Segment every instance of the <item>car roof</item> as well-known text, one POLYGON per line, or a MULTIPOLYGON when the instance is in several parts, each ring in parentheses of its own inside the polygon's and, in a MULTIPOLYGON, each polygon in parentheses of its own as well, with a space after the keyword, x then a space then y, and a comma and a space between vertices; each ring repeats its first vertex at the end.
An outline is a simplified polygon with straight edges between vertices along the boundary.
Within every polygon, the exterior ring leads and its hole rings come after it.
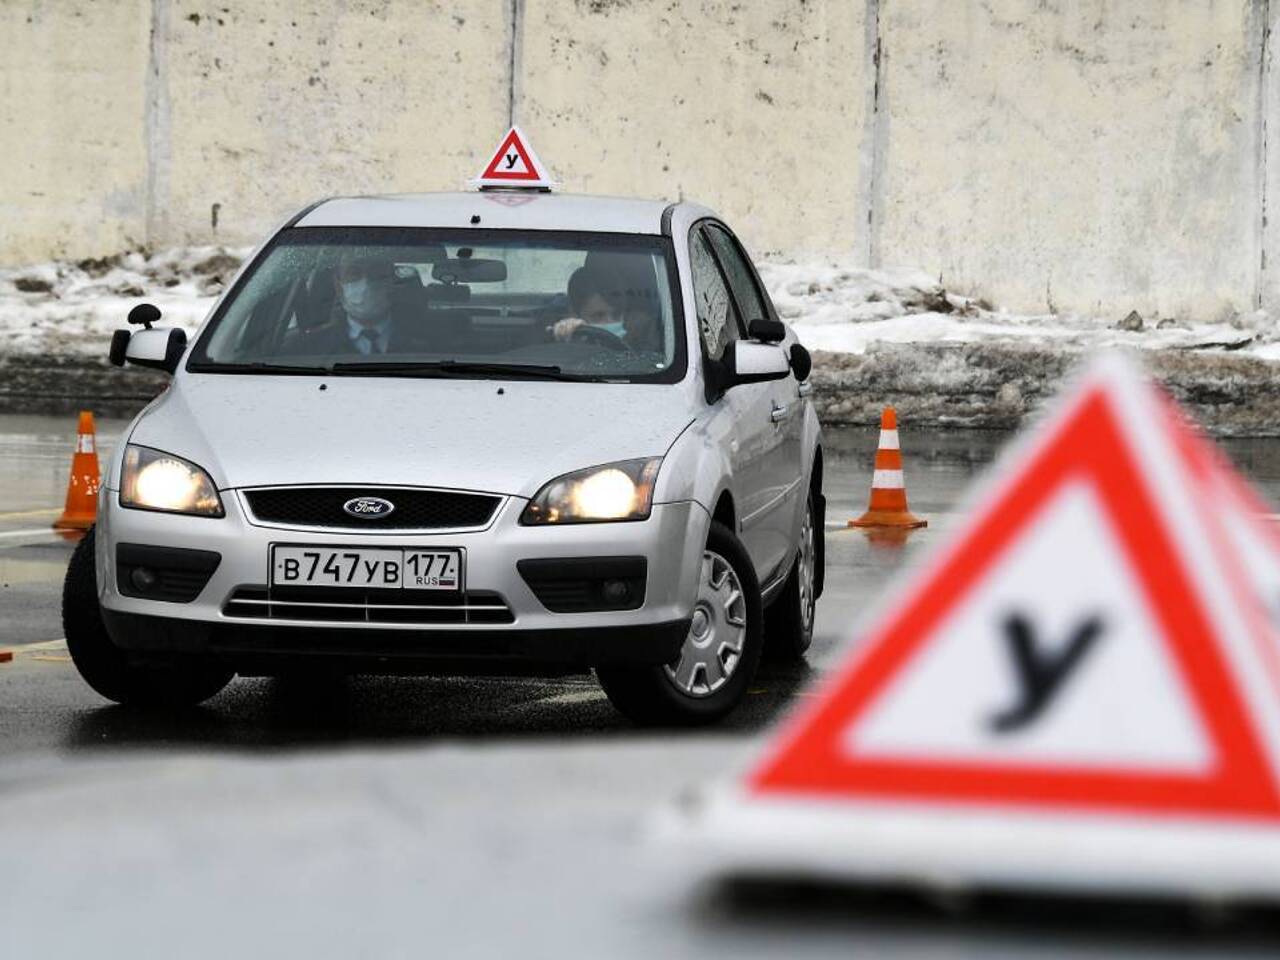
POLYGON ((323 201, 306 211, 294 224, 301 227, 375 226, 561 230, 639 234, 661 234, 663 212, 673 205, 666 201, 511 190, 408 194, 334 198, 323 201))

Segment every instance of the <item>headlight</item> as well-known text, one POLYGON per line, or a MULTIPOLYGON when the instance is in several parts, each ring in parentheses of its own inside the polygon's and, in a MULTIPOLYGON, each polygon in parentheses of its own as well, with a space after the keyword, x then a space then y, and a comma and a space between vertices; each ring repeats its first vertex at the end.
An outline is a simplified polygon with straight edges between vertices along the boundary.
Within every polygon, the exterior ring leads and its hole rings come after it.
POLYGON ((215 517, 224 517, 224 510, 211 478, 202 468, 180 457, 147 447, 129 444, 125 452, 120 497, 120 505, 131 508, 215 517))
POLYGON ((614 521, 645 520, 650 514, 655 481, 662 458, 647 458, 600 465, 560 476, 542 487, 524 510, 520 522, 525 525, 614 521))

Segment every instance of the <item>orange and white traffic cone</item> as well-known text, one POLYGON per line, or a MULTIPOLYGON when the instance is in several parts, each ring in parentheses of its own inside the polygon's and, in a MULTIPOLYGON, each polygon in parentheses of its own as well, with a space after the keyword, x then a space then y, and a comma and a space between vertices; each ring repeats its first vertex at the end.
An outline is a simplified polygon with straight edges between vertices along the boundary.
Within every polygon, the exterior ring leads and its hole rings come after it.
POLYGON ((928 522, 909 513, 905 489, 902 459, 895 410, 891 405, 882 412, 880 437, 875 460, 869 508, 862 516, 847 523, 851 527, 869 528, 884 527, 911 529, 926 526, 928 522))
POLYGON ((85 530, 95 524, 98 492, 100 484, 99 462, 96 451, 96 436, 93 415, 88 411, 80 411, 77 442, 73 457, 64 510, 53 526, 58 529, 85 530))

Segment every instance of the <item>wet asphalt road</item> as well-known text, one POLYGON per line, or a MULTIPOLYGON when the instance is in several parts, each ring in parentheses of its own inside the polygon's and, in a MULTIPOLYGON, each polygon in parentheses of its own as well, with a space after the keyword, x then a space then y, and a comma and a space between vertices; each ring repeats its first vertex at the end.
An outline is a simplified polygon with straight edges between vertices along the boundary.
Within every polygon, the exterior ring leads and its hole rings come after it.
MULTIPOLYGON (((729 775, 757 751, 771 724, 857 642, 857 620, 904 565, 916 560, 956 524, 956 502, 1006 438, 984 432, 903 433, 911 507, 931 523, 902 544, 880 544, 855 531, 829 530, 827 592, 819 606, 816 638, 806 667, 763 667, 744 706, 714 731, 684 734, 636 731, 614 712, 589 676, 562 679, 360 678, 307 689, 267 680, 238 680, 203 708, 159 718, 108 705, 79 681, 60 641, 59 584, 73 544, 47 531, 64 493, 75 420, 0 417, 0 648, 16 651, 15 661, 0 665, 0 887, 0 955, 125 955, 167 931, 179 936, 204 920, 211 900, 226 919, 188 955, 227 956, 288 929, 284 956, 420 955, 427 944, 479 955, 640 955, 1061 957, 1276 956, 1280 927, 1273 917, 1219 917, 1139 903, 1106 908, 1041 902, 937 902, 898 892, 786 886, 701 885, 645 860, 637 840, 645 816, 689 786, 729 775), (281 891, 296 877, 304 884, 306 903, 281 891), (62 896, 77 898, 74 922, 64 921, 62 896), (111 884, 82 874, 90 862, 111 884)), ((864 508, 876 432, 850 429, 827 434, 829 521, 837 525, 864 508)), ((1280 442, 1230 443, 1228 452, 1275 502, 1280 491, 1280 442)), ((100 449, 109 450, 122 424, 100 423, 100 449)))

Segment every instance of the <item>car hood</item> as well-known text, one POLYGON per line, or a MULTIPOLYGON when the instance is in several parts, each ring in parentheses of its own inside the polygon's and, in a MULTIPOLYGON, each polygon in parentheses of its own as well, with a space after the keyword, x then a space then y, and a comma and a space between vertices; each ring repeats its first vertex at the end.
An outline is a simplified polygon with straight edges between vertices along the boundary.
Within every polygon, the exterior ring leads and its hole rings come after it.
POLYGON ((674 385, 572 383, 541 381, 239 375, 186 375, 161 396, 137 423, 129 441, 184 456, 207 469, 220 489, 283 484, 418 485, 477 490, 530 497, 549 479, 580 468, 616 460, 662 455, 692 419, 687 391, 674 385))

